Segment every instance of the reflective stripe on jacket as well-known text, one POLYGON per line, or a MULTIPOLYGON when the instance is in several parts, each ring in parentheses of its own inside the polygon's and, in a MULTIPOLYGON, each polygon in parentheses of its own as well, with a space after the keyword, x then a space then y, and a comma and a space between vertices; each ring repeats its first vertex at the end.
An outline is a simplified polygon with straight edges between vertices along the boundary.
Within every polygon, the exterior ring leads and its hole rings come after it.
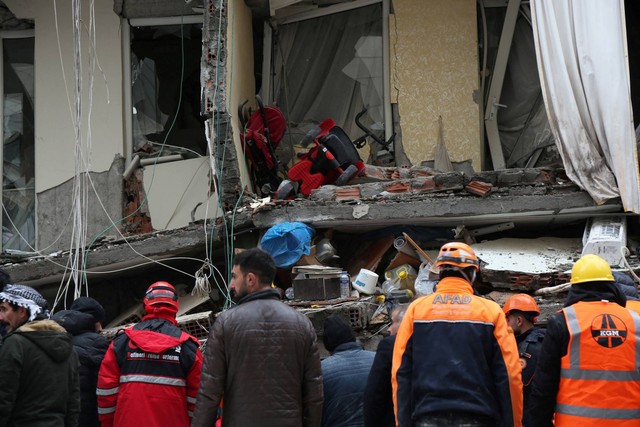
POLYGON ((182 331, 174 324, 167 320, 146 317, 143 321, 119 336, 110 344, 99 371, 97 395, 99 417, 103 427, 132 427, 155 426, 189 427, 199 386, 203 358, 196 339, 182 331))
POLYGON ((562 310, 566 321, 570 336, 567 354, 561 358, 561 376, 556 406, 555 427, 572 426, 640 426, 640 338, 640 315, 617 304, 604 301, 597 302, 579 302, 562 310))
POLYGON ((636 313, 640 314, 640 301, 638 300, 634 300, 628 299, 627 301, 626 308, 636 312, 636 313))
POLYGON ((522 390, 521 369, 515 337, 508 328, 505 316, 501 308, 495 302, 473 295, 473 290, 468 281, 455 277, 447 277, 440 281, 435 293, 418 299, 409 306, 398 332, 394 348, 392 372, 393 397, 399 426, 412 426, 416 420, 435 413, 458 413, 462 415, 475 415, 493 420, 496 426, 520 426, 522 421, 522 390))

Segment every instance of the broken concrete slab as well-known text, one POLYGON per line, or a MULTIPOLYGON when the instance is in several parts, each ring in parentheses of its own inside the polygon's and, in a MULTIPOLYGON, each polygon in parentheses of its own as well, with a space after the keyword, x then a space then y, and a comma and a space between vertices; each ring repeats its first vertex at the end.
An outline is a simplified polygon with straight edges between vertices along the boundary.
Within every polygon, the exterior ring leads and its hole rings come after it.
POLYGON ((464 192, 460 194, 420 194, 419 196, 408 194, 382 200, 366 200, 363 192, 360 203, 369 206, 367 214, 354 220, 352 205, 326 200, 318 201, 314 200, 294 201, 282 206, 269 205, 253 213, 252 219, 255 226, 263 230, 284 221, 300 221, 317 228, 330 228, 349 229, 353 231, 398 224, 444 227, 455 227, 463 223, 468 226, 497 224, 512 220, 516 224, 548 224, 597 216, 607 212, 620 212, 622 206, 618 204, 595 205, 588 193, 575 189, 571 191, 545 194, 543 198, 538 195, 500 193, 496 192, 482 199, 464 192))
MULTIPOLYGON (((108 171, 100 172, 90 172, 91 181, 95 191, 88 191, 87 206, 92 208, 88 210, 86 219, 87 225, 86 236, 97 236, 112 226, 112 221, 116 221, 123 217, 124 196, 122 175, 124 167, 124 158, 116 155, 108 171), (104 204, 99 200, 110 201, 104 204)), ((51 252, 69 249, 69 244, 73 232, 69 218, 70 206, 73 206, 73 194, 74 180, 70 179, 62 184, 38 193, 37 200, 38 209, 41 213, 38 217, 38 248, 46 248, 51 252)), ((91 242, 87 241, 87 245, 91 242)))
POLYGON ((582 247, 582 243, 580 238, 541 237, 532 239, 503 238, 474 244, 473 249, 481 260, 483 270, 496 270, 537 274, 570 270, 574 262, 579 258, 582 247))

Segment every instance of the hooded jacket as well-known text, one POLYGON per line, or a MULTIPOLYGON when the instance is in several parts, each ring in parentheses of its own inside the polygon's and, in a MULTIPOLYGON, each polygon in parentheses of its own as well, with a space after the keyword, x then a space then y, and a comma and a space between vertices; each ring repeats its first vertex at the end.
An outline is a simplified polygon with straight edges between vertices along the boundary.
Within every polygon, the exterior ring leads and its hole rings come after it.
POLYGON ((80 407, 78 371, 78 358, 72 347, 71 336, 56 322, 49 320, 42 320, 27 323, 5 337, 4 343, 0 350, 0 376, 2 384, 0 388, 0 426, 33 427, 77 427, 80 407))
POLYGON ((211 329, 205 354, 205 364, 192 427, 210 427, 214 425, 218 407, 224 396, 222 426, 303 427, 320 425, 323 400, 322 377, 315 330, 308 318, 280 301, 278 291, 267 289, 251 293, 241 299, 238 305, 220 314, 211 329))
MULTIPOLYGON (((560 311, 549 318, 548 324, 538 362, 536 371, 531 388, 531 392, 526 410, 524 426, 529 427, 535 426, 552 427, 557 395, 560 383, 561 365, 561 359, 567 354, 570 338, 570 334, 566 322, 564 313, 560 311)), ((570 289, 564 306, 568 307, 579 302, 593 302, 605 300, 611 303, 615 303, 623 307, 626 307, 626 295, 612 282, 591 282, 584 285, 573 285, 570 289)))
POLYGON ((96 390, 99 369, 109 344, 105 337, 95 331, 95 320, 92 315, 74 310, 64 310, 55 313, 52 318, 62 326, 72 335, 72 342, 75 350, 79 357, 80 367, 79 371, 81 407, 79 426, 86 427, 100 427, 100 423, 98 418, 96 390))
POLYGON ((175 319, 168 316, 148 315, 134 327, 127 329, 110 344, 100 369, 97 389, 99 417, 103 426, 133 427, 156 426, 188 427, 192 413, 199 384, 202 365, 202 356, 197 339, 179 329, 175 323, 175 319))

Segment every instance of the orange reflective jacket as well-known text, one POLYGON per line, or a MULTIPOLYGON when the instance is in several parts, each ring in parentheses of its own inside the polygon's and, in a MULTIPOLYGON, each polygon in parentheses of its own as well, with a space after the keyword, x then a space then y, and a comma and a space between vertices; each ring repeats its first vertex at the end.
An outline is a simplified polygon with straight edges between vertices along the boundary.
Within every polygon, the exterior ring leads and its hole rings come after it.
POLYGON ((417 299, 408 307, 396 337, 392 366, 392 377, 393 397, 398 424, 402 427, 412 425, 415 420, 439 413, 458 413, 492 419, 497 427, 520 427, 522 423, 522 391, 521 368, 516 342, 513 333, 509 331, 505 316, 499 305, 494 302, 474 295, 471 284, 462 278, 448 277, 440 281, 434 294, 417 299))
POLYGON ((634 311, 639 314, 640 314, 640 301, 638 300, 630 300, 628 299, 626 304, 626 308, 634 311))
POLYGON ((570 336, 567 353, 561 360, 561 376, 557 398, 555 420, 556 427, 573 426, 599 427, 610 426, 640 426, 640 352, 637 347, 640 343, 640 315, 617 304, 604 301, 595 302, 579 302, 562 310, 565 318, 570 336))

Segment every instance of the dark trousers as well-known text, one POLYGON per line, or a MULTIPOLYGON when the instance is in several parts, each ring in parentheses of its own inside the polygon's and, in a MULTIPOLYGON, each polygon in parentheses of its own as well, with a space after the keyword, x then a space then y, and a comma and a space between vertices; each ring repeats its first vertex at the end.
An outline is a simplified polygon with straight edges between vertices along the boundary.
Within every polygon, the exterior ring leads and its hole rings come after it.
POLYGON ((421 418, 415 422, 415 427, 493 427, 497 424, 492 420, 486 417, 477 415, 452 412, 446 412, 442 413, 436 413, 430 414, 421 418))

